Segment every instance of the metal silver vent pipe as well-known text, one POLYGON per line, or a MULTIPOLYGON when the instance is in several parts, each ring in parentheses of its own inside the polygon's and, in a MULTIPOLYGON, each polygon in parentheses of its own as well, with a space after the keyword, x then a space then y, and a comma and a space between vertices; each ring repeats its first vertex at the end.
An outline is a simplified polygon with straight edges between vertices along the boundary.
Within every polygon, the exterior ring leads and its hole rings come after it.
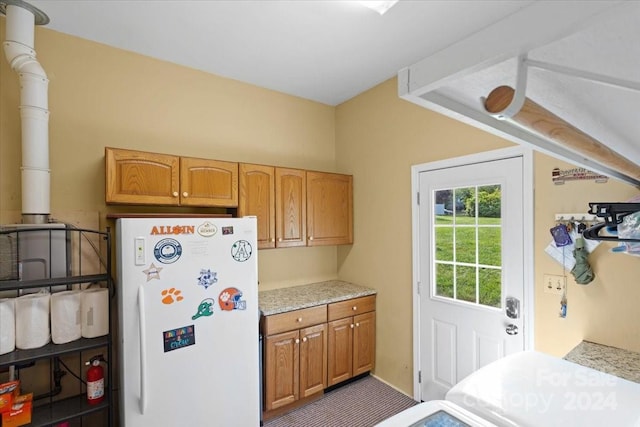
POLYGON ((47 24, 50 20, 43 12, 20 0, 0 0, 0 12, 6 13, 6 36, 3 44, 6 57, 11 67, 19 76, 21 95, 20 107, 22 140, 22 163, 21 172, 22 194, 22 223, 47 223, 50 213, 50 180, 48 124, 49 120, 48 99, 48 81, 45 71, 37 60, 34 48, 34 26, 47 24))

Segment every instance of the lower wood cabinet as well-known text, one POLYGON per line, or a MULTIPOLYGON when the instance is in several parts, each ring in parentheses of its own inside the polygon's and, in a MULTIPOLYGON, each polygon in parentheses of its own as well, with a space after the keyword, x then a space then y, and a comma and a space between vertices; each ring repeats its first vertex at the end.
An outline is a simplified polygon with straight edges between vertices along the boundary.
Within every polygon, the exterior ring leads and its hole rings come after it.
POLYGON ((329 304, 328 345, 328 374, 327 385, 331 386, 339 383, 366 372, 373 370, 375 363, 375 302, 375 296, 370 296, 333 304, 329 304), (366 311, 365 313, 353 316, 343 317, 348 310, 354 313, 366 311))
POLYGON ((327 345, 326 324, 322 324, 296 331, 287 332, 267 337, 265 345, 265 407, 267 411, 279 408, 322 391, 326 388, 327 366, 327 345))
POLYGON ((373 369, 375 356, 375 295, 262 317, 262 331, 265 336, 264 345, 264 401, 265 419, 288 411, 323 393, 326 388, 373 369))

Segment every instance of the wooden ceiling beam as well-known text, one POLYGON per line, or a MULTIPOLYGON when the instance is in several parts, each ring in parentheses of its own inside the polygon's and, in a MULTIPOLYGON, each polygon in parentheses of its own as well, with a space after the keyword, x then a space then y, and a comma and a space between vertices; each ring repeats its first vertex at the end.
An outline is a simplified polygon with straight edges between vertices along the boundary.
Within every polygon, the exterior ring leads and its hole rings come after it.
MULTIPOLYGON (((595 139, 526 97, 523 106, 516 114, 512 115, 510 119, 521 126, 586 157, 618 171, 638 181, 640 180, 640 166, 635 164, 611 149, 601 142, 595 139)), ((499 114, 509 106, 515 94, 515 90, 509 86, 500 86, 491 91, 485 101, 485 109, 492 114, 499 114)))

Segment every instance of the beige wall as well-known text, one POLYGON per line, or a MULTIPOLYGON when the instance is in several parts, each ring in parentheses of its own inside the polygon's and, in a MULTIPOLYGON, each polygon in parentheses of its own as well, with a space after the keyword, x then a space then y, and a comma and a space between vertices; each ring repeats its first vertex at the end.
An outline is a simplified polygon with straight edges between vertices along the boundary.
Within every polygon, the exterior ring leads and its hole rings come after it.
MULTIPOLYGON (((104 215, 108 212, 157 211, 159 208, 104 206, 104 146, 110 146, 181 155, 330 171, 335 171, 335 112, 333 107, 286 95, 98 44, 38 27, 35 38, 37 55, 49 78, 51 197, 51 212, 98 212, 105 227, 104 215)), ((2 57, 0 66, 0 223, 12 223, 21 210, 20 170, 21 160, 18 77, 2 57)), ((335 278, 337 273, 335 246, 259 251, 261 290, 335 278)), ((4 35, 5 20, 0 18, 0 34, 4 35)), ((58 218, 71 222, 76 216, 58 218)))
POLYGON ((553 185, 551 178, 553 168, 568 169, 573 166, 539 153, 536 157, 535 239, 536 307, 535 317, 536 325, 535 337, 537 350, 562 356, 583 339, 640 352, 640 311, 637 306, 640 301, 640 288, 638 281, 640 277, 640 258, 623 254, 614 254, 609 252, 616 243, 602 242, 587 259, 595 272, 595 280, 587 285, 577 285, 569 270, 567 294, 568 304, 567 318, 563 319, 558 316, 560 306, 558 296, 543 292, 542 274, 563 274, 563 267, 543 252, 551 240, 549 230, 554 224, 555 213, 588 212, 588 202, 608 202, 625 201, 639 194, 638 189, 611 179, 605 184, 597 184, 592 181, 577 181, 567 182, 563 185, 553 185))
MULTIPOLYGON (((106 212, 142 210, 137 208, 104 206, 104 146, 122 147, 166 153, 350 173, 354 175, 354 242, 353 246, 264 250, 259 253, 261 290, 339 277, 378 290, 377 355, 376 375, 408 393, 412 391, 412 356, 411 165, 511 146, 508 142, 397 98, 396 79, 392 79, 335 108, 285 95, 38 28, 35 49, 50 79, 52 199, 52 211, 73 222, 97 214, 104 228, 106 212)), ((628 256, 607 254, 610 244, 604 244, 591 257, 598 279, 587 287, 569 283, 569 317, 558 319, 558 299, 536 291, 536 348, 561 356, 583 338, 640 351, 639 310, 631 305, 640 300, 640 286, 634 283, 640 275, 640 262, 628 256)), ((561 274, 559 267, 542 252, 550 237, 548 232, 556 212, 585 212, 587 201, 623 200, 637 192, 621 183, 572 182, 558 187, 550 183, 551 168, 567 166, 544 155, 536 155, 535 271, 537 291, 544 273, 561 274)), ((20 209, 20 154, 17 76, 0 60, 0 223, 12 222, 20 209)), ((4 20, 0 18, 0 34, 4 34, 4 20)))

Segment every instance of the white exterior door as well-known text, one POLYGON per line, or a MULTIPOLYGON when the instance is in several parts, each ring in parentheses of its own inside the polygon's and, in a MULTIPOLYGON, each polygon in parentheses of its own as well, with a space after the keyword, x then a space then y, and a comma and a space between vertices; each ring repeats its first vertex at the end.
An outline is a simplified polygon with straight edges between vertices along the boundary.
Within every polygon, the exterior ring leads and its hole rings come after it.
POLYGON ((460 164, 444 167, 440 164, 428 164, 418 171, 413 183, 418 185, 419 203, 414 211, 414 246, 417 281, 417 330, 419 398, 424 401, 442 398, 452 386, 477 369, 504 356, 528 348, 528 320, 524 321, 524 311, 533 313, 528 304, 533 300, 525 292, 525 217, 525 197, 531 192, 524 190, 523 157, 519 155, 493 160, 485 160, 469 163, 473 159, 467 158, 460 164))

